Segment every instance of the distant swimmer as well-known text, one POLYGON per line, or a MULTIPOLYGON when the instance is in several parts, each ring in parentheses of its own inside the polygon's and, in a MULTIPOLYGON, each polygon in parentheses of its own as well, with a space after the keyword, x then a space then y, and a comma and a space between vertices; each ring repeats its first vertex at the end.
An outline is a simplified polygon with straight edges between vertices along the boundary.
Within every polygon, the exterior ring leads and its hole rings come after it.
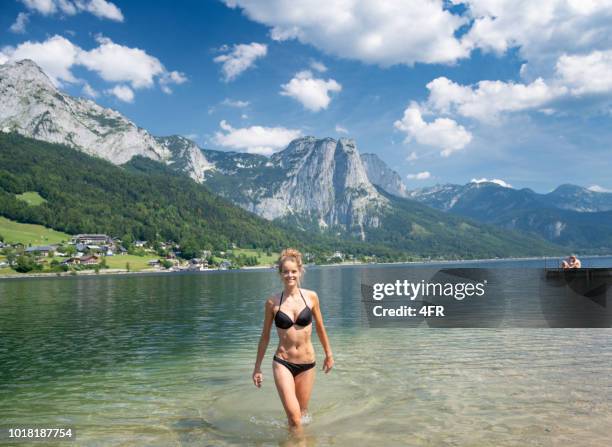
POLYGON ((577 255, 572 255, 567 258, 567 259, 562 261, 561 267, 564 269, 576 269, 581 268, 581 261, 575 256, 577 255))
POLYGON ((293 249, 286 249, 281 254, 278 264, 278 270, 284 286, 282 292, 271 296, 266 302, 264 321, 252 378, 255 386, 261 387, 263 379, 261 366, 269 340, 272 324, 276 326, 279 338, 279 344, 273 358, 273 374, 277 390, 285 410, 291 431, 300 434, 302 423, 309 420, 308 405, 315 377, 315 354, 311 339, 314 321, 317 333, 325 354, 323 369, 325 373, 329 372, 334 364, 331 348, 326 332, 317 294, 313 291, 300 288, 300 284, 304 271, 301 252, 293 249))

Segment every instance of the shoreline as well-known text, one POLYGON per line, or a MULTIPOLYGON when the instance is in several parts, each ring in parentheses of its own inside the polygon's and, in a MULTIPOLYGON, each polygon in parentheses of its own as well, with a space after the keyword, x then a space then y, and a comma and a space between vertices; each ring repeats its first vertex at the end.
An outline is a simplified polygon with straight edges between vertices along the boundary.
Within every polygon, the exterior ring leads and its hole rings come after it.
POLYGON ((164 270, 158 269, 152 270, 148 269, 136 271, 128 271, 124 269, 102 269, 97 272, 94 270, 83 270, 76 273, 70 272, 49 272, 27 273, 20 273, 16 272, 7 274, 0 274, 0 281, 7 279, 11 280, 24 278, 64 278, 105 276, 126 275, 177 274, 196 273, 202 273, 235 272, 257 270, 272 271, 270 267, 249 266, 238 269, 221 269, 193 270, 164 270))
MULTIPOLYGON (((77 273, 69 272, 18 273, 0 274, 0 281, 5 280, 45 278, 88 277, 119 275, 126 275, 179 274, 194 274, 198 273, 209 274, 216 274, 224 272, 241 272, 264 271, 273 271, 273 268, 269 266, 246 266, 238 269, 228 269, 186 270, 162 270, 158 269, 152 270, 147 269, 138 271, 128 271, 124 269, 102 269, 97 272, 94 270, 84 270, 77 273)), ((321 264, 317 265, 313 264, 306 265, 307 268, 366 266, 418 265, 470 263, 493 262, 516 261, 546 260, 547 259, 557 259, 556 257, 538 256, 530 257, 504 258, 463 259, 449 260, 407 261, 368 263, 356 262, 347 262, 331 264, 321 264)), ((601 255, 583 256, 582 259, 604 258, 612 256, 612 254, 607 255, 601 255)))

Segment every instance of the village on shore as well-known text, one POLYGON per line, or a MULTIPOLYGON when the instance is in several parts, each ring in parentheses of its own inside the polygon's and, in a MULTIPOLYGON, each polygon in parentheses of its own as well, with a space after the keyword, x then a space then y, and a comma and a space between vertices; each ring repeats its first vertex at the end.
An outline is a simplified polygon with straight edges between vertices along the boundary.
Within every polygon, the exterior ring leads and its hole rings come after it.
MULTIPOLYGON (((127 272, 156 272, 224 270, 242 268, 273 268, 278 254, 268 250, 240 249, 234 245, 226 251, 200 250, 197 257, 185 256, 181 251, 181 247, 173 242, 152 242, 137 240, 129 242, 103 234, 76 234, 68 242, 45 245, 26 245, 22 243, 6 243, 0 240, 0 272, 5 273, 41 274, 48 273, 62 274, 127 272)), ((336 251, 326 260, 332 263, 352 262, 352 257, 336 251)), ((306 262, 314 261, 314 256, 305 253, 306 262)))
POLYGON ((211 269, 226 269, 258 264, 257 257, 235 256, 231 253, 203 250, 198 258, 185 259, 181 257, 180 247, 174 243, 157 242, 153 243, 137 240, 130 243, 124 243, 120 239, 111 237, 105 234, 77 234, 68 242, 60 244, 38 245, 26 246, 21 243, 6 244, 0 241, 0 249, 5 259, 0 261, 0 268, 11 268, 19 273, 50 272, 63 272, 107 269, 120 266, 126 271, 158 270, 163 271, 199 271, 211 269), (134 255, 143 259, 134 263, 134 255), (125 262, 120 261, 123 257, 125 262))

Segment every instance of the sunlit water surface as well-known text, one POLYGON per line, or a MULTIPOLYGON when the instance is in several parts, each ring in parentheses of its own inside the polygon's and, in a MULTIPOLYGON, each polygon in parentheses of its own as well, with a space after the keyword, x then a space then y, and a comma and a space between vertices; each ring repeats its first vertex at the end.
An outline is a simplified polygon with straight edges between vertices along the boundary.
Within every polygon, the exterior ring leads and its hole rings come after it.
MULTIPOLYGON (((264 364, 264 386, 258 390, 250 379, 262 320, 264 298, 281 287, 276 274, 268 271, 37 279, 0 281, 0 426, 75 427, 78 445, 122 446, 133 445, 165 446, 180 445, 290 445, 298 441, 288 438, 285 417, 273 383, 270 364, 277 336, 273 337, 264 364)), ((337 365, 327 376, 319 370, 311 402, 311 423, 306 426, 304 444, 321 446, 394 445, 429 446, 502 446, 535 445, 610 446, 612 437, 612 329, 369 329, 362 325, 359 291, 362 266, 313 268, 307 274, 304 287, 318 290, 337 365)), ((499 261, 493 266, 539 266, 540 261, 499 261)), ((611 266, 611 258, 591 259, 590 266, 611 266)), ((320 366, 323 360, 321 346, 314 340, 320 366)))

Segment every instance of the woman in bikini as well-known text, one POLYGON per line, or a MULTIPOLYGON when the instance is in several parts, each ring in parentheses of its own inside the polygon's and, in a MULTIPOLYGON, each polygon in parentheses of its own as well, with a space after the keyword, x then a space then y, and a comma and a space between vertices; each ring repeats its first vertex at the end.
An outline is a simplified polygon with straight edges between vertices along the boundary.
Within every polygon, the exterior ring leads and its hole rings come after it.
POLYGON ((301 428, 302 418, 307 414, 309 401, 315 377, 315 354, 311 340, 313 316, 315 321, 317 333, 325 352, 323 371, 328 374, 334 364, 330 344, 325 329, 317 295, 315 292, 299 288, 300 280, 304 272, 301 253, 293 249, 286 249, 281 254, 278 265, 284 287, 282 292, 271 297, 266 301, 264 321, 252 378, 256 387, 261 387, 263 379, 261 366, 270 337, 270 332, 273 322, 276 326, 279 338, 279 344, 273 359, 273 372, 275 383, 292 431, 299 432, 301 428))

